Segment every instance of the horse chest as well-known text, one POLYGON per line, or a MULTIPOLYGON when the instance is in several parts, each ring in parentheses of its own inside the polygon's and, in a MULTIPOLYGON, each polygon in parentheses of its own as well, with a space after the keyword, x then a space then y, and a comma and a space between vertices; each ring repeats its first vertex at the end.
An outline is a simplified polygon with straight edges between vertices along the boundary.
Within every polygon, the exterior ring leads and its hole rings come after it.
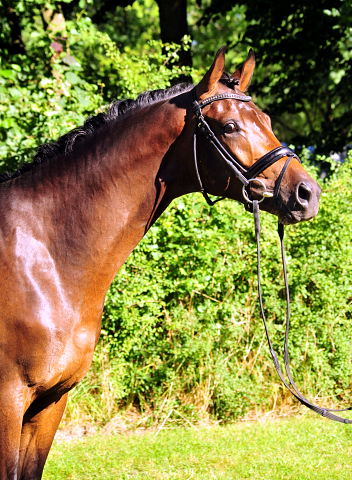
POLYGON ((9 328, 5 332, 2 324, 0 331, 3 335, 0 347, 0 357, 4 359, 1 364, 7 368, 0 368, 0 384, 7 381, 8 371, 17 372, 16 377, 21 378, 23 384, 39 392, 46 391, 58 385, 70 389, 81 380, 91 364, 97 337, 96 332, 92 329, 87 329, 79 325, 74 327, 69 334, 59 328, 51 328, 33 320, 30 326, 19 319, 13 320, 9 319, 8 324, 9 328))

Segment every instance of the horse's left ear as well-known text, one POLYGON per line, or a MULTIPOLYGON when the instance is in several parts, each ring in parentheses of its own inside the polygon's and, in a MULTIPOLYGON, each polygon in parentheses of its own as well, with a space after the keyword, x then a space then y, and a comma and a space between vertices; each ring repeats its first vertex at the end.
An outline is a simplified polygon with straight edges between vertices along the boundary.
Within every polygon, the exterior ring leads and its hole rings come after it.
POLYGON ((216 87, 217 82, 219 81, 224 71, 225 65, 225 54, 226 46, 222 46, 218 51, 215 57, 214 61, 212 65, 205 75, 196 88, 197 98, 199 101, 203 100, 212 94, 216 87))
POLYGON ((255 57, 254 53, 252 49, 250 49, 247 59, 244 63, 239 69, 235 71, 231 77, 239 81, 239 88, 243 93, 247 90, 251 82, 251 80, 255 66, 255 57))

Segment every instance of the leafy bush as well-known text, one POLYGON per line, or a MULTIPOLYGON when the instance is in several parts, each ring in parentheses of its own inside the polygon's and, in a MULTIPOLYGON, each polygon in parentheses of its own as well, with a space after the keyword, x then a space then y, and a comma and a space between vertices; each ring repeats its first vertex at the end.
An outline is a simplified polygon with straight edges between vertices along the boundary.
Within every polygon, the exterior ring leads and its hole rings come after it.
MULTIPOLYGON (((30 19, 24 15, 22 19, 26 54, 0 57, 0 171, 13 170, 26 161, 31 161, 36 147, 51 139, 55 139, 75 127, 82 124, 89 115, 97 114, 107 102, 119 98, 134 97, 147 89, 165 88, 171 85, 171 80, 189 70, 178 67, 166 68, 169 64, 174 66, 180 48, 189 48, 189 39, 185 37, 183 46, 171 44, 163 45, 160 41, 152 40, 145 42, 142 50, 120 50, 106 33, 100 33, 83 11, 74 21, 66 21, 62 18, 59 25, 43 2, 33 7, 30 19), (42 17, 47 12, 48 25, 45 29, 42 17)), ((21 14, 21 3, 16 7, 21 14)))
MULTIPOLYGON (((115 385, 110 392, 115 411, 133 403, 143 410, 151 405, 157 418, 165 408, 177 408, 194 418, 207 412, 219 419, 226 420, 242 417, 253 408, 266 409, 294 401, 283 388, 270 360, 257 301, 255 240, 252 217, 237 202, 225 201, 212 208, 208 207, 200 195, 196 194, 178 199, 163 215, 134 251, 115 279, 108 293, 104 312, 102 341, 111 358, 109 365, 115 385), (114 367, 119 373, 114 376, 114 367)), ((286 238, 292 315, 289 347, 294 377, 301 388, 310 398, 322 397, 329 402, 345 402, 349 399, 351 374, 352 252, 351 159, 341 167, 331 162, 334 173, 323 185, 320 211, 315 220, 286 228, 286 238)), ((262 217, 262 269, 265 309, 276 350, 282 354, 285 317, 284 287, 275 218, 264 213, 262 217)), ((92 380, 99 381, 101 362, 99 368, 94 367, 82 387, 87 388, 92 380)), ((96 399, 102 390, 95 389, 96 399)), ((99 349, 96 359, 102 357, 99 349)))

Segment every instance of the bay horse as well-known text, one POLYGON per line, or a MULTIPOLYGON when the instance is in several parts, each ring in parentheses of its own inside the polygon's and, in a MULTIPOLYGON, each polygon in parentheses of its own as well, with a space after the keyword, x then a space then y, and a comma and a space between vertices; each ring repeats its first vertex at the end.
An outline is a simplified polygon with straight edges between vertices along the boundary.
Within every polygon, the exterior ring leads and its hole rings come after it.
POLYGON ((65 408, 68 393, 83 377, 89 368, 99 336, 105 295, 116 273, 137 244, 174 198, 192 192, 217 195, 245 203, 242 191, 246 182, 246 198, 262 199, 261 208, 278 216, 282 223, 289 224, 313 218, 318 212, 320 188, 286 147, 282 147, 271 129, 270 119, 245 95, 256 65, 252 50, 243 65, 231 75, 224 72, 225 58, 223 46, 217 53, 212 65, 198 85, 181 84, 168 89, 142 93, 137 99, 114 103, 107 112, 88 119, 85 124, 53 142, 39 148, 33 164, 24 167, 14 174, 2 177, 0 187, 0 246, 1 266, 0 285, 0 480, 40 480, 48 453, 65 408), (245 177, 264 158, 269 159, 256 174, 258 182, 245 177))

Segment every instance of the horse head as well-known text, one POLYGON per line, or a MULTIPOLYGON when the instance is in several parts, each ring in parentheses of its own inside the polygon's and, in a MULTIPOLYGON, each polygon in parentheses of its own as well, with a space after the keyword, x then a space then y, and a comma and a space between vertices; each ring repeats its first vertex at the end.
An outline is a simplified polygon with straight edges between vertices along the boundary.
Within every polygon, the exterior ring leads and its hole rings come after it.
POLYGON ((315 180, 309 176, 292 150, 281 145, 272 130, 270 117, 259 109, 244 92, 248 89, 255 66, 255 57, 251 49, 245 63, 231 75, 224 73, 225 63, 224 46, 218 52, 212 65, 193 92, 193 108, 196 119, 196 126, 194 136, 194 167, 198 182, 203 192, 222 196, 242 202, 249 207, 252 200, 261 200, 261 209, 277 215, 282 224, 291 224, 312 218, 318 213, 320 188, 315 180), (210 142, 201 140, 203 134, 210 142))

